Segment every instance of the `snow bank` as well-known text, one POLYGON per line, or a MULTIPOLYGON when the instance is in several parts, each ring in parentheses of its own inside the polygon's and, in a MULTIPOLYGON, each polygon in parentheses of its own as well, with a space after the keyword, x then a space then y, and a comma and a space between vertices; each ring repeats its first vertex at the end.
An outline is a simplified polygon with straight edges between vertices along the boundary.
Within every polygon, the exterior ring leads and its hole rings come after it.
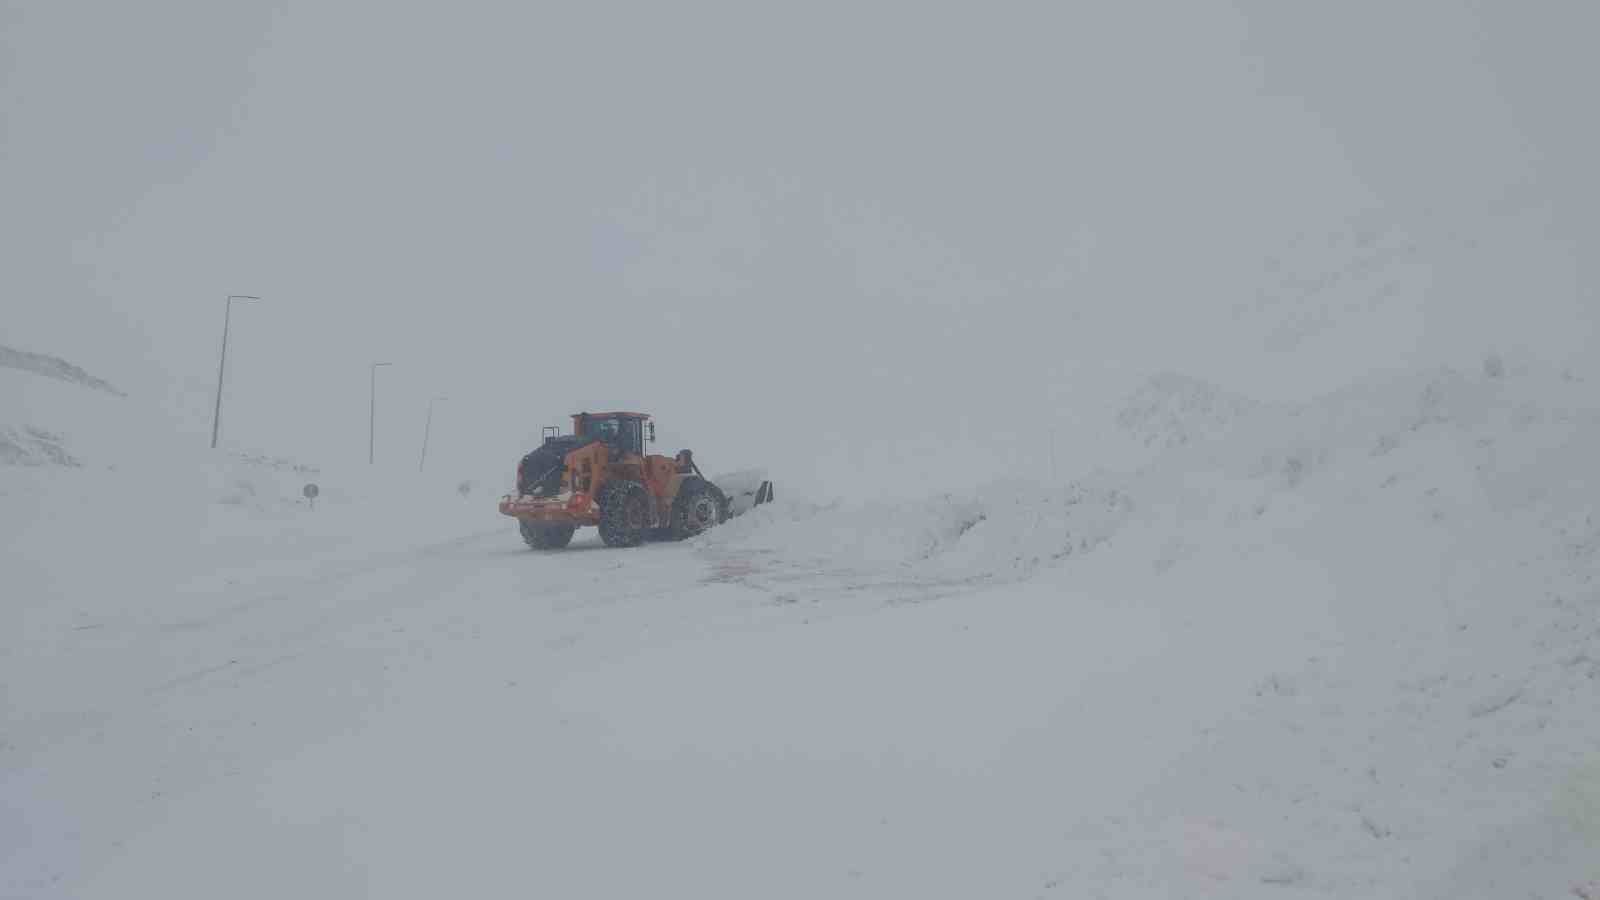
MULTIPOLYGON (((1106 628, 1105 610, 1086 616, 1085 596, 1155 613, 1176 660, 1210 646, 1257 672, 1226 723, 1174 740, 1198 742, 1151 791, 1151 811, 1096 823, 1094 846, 1117 846, 1122 865, 1059 879, 1081 892, 1119 885, 1126 896, 1187 894, 1206 883, 1230 897, 1290 888, 1340 896, 1557 896, 1600 875, 1600 811, 1593 788, 1600 734, 1592 697, 1600 666, 1595 567, 1600 561, 1600 488, 1592 458, 1600 442, 1600 403, 1592 383, 1563 370, 1487 353, 1473 369, 1444 367, 1367 379, 1304 404, 1260 404, 1234 400, 1195 380, 1163 375, 1133 396, 1119 420, 1148 452, 1064 486, 1012 480, 921 501, 812 504, 784 498, 702 538, 699 544, 734 582, 765 587, 781 600, 844 607, 948 597, 951 583, 971 589, 1027 581, 1040 604, 1058 603, 1062 619, 1041 629, 1106 628), (870 584, 865 595, 839 585, 870 584)), ((810 746, 808 724, 827 734, 834 712, 794 717, 790 711, 759 746, 810 746)), ((624 706, 617 683, 583 682, 582 694, 596 710, 624 706)), ((903 748, 960 743, 898 735, 877 742, 903 748)), ((654 741, 630 713, 621 725, 631 746, 654 741)), ((1199 653, 1179 679, 1217 670, 1221 660, 1199 653)), ((1010 677, 973 675, 997 697, 1018 687, 1010 677)), ((971 598, 1005 618, 1018 613, 993 593, 971 598)), ((872 680, 866 651, 856 665, 829 660, 872 680)), ((1131 667, 1141 651, 1108 636, 1131 667)), ((675 662, 653 658, 652 671, 674 672, 675 662)), ((1055 738, 1064 749, 1075 740, 1064 726, 1055 738)), ((905 633, 883 645, 921 640, 905 633)))
POLYGON ((1216 435, 1250 413, 1255 405, 1246 398, 1230 395, 1211 383, 1168 371, 1154 376, 1125 402, 1117 417, 1117 424, 1130 438, 1142 447, 1171 448, 1216 435))
POLYGON ((1097 548, 1131 512, 1131 500, 1116 488, 1090 479, 1057 487, 1017 481, 995 483, 977 492, 937 496, 926 500, 820 504, 779 500, 736 519, 701 538, 704 547, 720 553, 763 555, 780 559, 788 566, 842 572, 899 572, 909 577, 1013 580, 1027 576, 1037 567, 1097 548))

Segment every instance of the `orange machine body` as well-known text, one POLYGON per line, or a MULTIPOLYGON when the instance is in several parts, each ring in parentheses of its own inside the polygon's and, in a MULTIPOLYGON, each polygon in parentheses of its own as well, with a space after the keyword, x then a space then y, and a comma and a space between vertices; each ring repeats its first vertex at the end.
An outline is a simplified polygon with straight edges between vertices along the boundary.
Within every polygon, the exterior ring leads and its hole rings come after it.
POLYGON ((659 528, 668 525, 674 500, 685 477, 693 473, 692 456, 685 451, 676 457, 642 453, 646 425, 649 415, 635 412, 574 413, 573 435, 594 435, 597 439, 566 454, 559 490, 551 496, 507 495, 501 499, 499 511, 506 515, 543 524, 597 525, 601 519, 597 500, 604 485, 615 478, 643 483, 651 499, 648 527, 659 528))

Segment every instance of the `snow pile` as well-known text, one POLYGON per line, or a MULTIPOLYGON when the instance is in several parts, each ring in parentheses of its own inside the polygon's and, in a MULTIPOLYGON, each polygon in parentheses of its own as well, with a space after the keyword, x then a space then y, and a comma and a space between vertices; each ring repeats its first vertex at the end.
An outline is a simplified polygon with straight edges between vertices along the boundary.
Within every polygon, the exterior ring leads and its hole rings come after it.
POLYGON ((1254 298, 1236 308, 1236 318, 1256 317, 1264 328, 1263 345, 1270 350, 1291 352, 1304 346, 1329 341, 1347 346, 1359 332, 1381 333, 1412 324, 1416 297, 1426 295, 1439 254, 1452 250, 1450 241, 1428 242, 1422 235, 1438 233, 1436 229, 1421 229, 1373 216, 1324 232, 1299 236, 1265 262, 1254 298))
POLYGON ((1116 487, 1092 478, 1058 487, 1021 481, 995 483, 975 492, 941 495, 918 501, 887 500, 859 503, 816 503, 780 501, 754 510, 703 536, 701 546, 717 554, 762 557, 790 569, 861 574, 895 574, 906 579, 1017 580, 1041 566, 1092 550, 1106 542, 1132 510, 1131 499, 1116 487))
POLYGON ((1117 424, 1130 438, 1143 447, 1167 448, 1184 445, 1218 433, 1251 412, 1255 405, 1244 398, 1230 395, 1208 382, 1169 372, 1154 376, 1127 400, 1117 416, 1117 424))
POLYGON ((1532 466, 1531 458, 1560 459, 1593 437, 1584 431, 1598 416, 1584 383, 1562 372, 1513 365, 1491 355, 1476 373, 1444 368, 1366 381, 1314 401, 1295 405, 1264 405, 1228 397, 1196 380, 1164 375, 1136 393, 1117 418, 1157 454, 1120 469, 1107 468, 1059 486, 1017 478, 924 499, 813 503, 785 498, 734 520, 701 539, 702 547, 724 555, 742 553, 799 568, 1006 580, 1028 577, 1038 569, 1059 566, 1120 538, 1165 548, 1153 564, 1168 566, 1176 549, 1200 539, 1271 543, 1279 536, 1270 528, 1279 518, 1308 522, 1342 516, 1363 516, 1391 503, 1414 505, 1413 514, 1441 529, 1459 524, 1443 520, 1446 496, 1465 506, 1485 501, 1556 504, 1565 516, 1572 507, 1600 499, 1569 489, 1584 464, 1574 457, 1568 467, 1532 466))
POLYGON ((1279 605, 1299 619, 1301 633, 1276 636, 1303 656, 1299 663, 1261 675, 1253 700, 1155 788, 1165 812, 1111 829, 1106 841, 1148 846, 1127 856, 1160 877, 1130 882, 1159 891, 1217 876, 1347 896, 1556 896, 1600 871, 1592 782, 1600 731, 1592 700, 1600 651, 1600 593, 1594 585, 1600 492, 1590 461, 1600 442, 1600 410, 1591 385, 1565 373, 1491 358, 1476 372, 1438 370, 1364 383, 1310 404, 1242 423, 1235 431, 1163 459, 1147 473, 1135 495, 1161 500, 1173 552, 1160 568, 1187 595, 1180 601, 1193 615, 1229 618, 1236 629, 1258 629, 1260 619, 1240 617, 1238 597, 1276 581, 1279 605), (1174 843, 1197 848, 1201 863, 1172 852, 1174 843), (1299 571, 1298 581, 1269 573, 1299 571))
MULTIPOLYGON (((1600 677, 1600 482, 1592 474, 1600 436, 1600 403, 1592 383, 1565 371, 1487 353, 1473 369, 1440 368, 1364 380, 1310 402, 1285 406, 1235 403, 1182 402, 1138 421, 1157 456, 1059 488, 1023 481, 919 501, 816 505, 782 499, 700 539, 723 580, 768 590, 781 602, 811 601, 821 612, 935 599, 1007 584, 1031 597, 1024 614, 1003 592, 941 605, 960 626, 1038 629, 1058 640, 1079 628, 1101 635, 1124 670, 1114 703, 1150 708, 1120 718, 1074 692, 1080 662, 1059 661, 1061 699, 1129 736, 1160 730, 1178 748, 1138 813, 1084 814, 1082 850, 1057 847, 1060 888, 1119 896, 1254 896, 1288 888, 1333 896, 1555 896, 1600 875, 1600 808, 1593 785, 1600 766, 1600 726, 1592 696, 1600 677), (1152 615, 1161 665, 1141 663, 1151 648, 1120 633, 1125 615, 1152 615), (1191 696, 1180 718, 1161 696, 1191 696)), ((848 713, 822 712, 772 722, 772 735, 678 736, 691 747, 810 746, 838 720, 916 700, 909 684, 848 713)), ((922 671, 906 648, 937 639, 924 661, 932 672, 963 651, 901 619, 893 637, 896 665, 922 671)), ((620 685, 639 683, 634 671, 574 687, 577 707, 625 708, 620 685)), ((1082 718, 1032 729, 1029 740, 1068 755, 1082 742, 1082 718)), ((693 646, 735 667, 816 650, 693 646)), ((909 754, 936 745, 951 752, 963 742, 919 737, 912 725, 879 741, 909 754)), ((612 722, 631 747, 660 744, 631 712, 612 722)), ((1012 675, 962 670, 996 698, 1021 689, 1012 675)), ((852 664, 828 651, 830 665, 876 680, 868 646, 852 664)), ((1160 378, 1180 400, 1217 396, 1186 379, 1160 378)), ((657 675, 651 688, 674 696, 710 688, 657 675)), ((671 652, 647 662, 652 672, 678 671, 671 652)), ((1008 629, 1011 650, 1028 656, 1028 642, 1008 629)), ((1129 408, 1153 409, 1147 388, 1129 408)))
POLYGON ((0 426, 0 465, 42 466, 49 465, 76 467, 82 464, 65 449, 62 436, 33 426, 24 426, 20 429, 7 426, 0 426))

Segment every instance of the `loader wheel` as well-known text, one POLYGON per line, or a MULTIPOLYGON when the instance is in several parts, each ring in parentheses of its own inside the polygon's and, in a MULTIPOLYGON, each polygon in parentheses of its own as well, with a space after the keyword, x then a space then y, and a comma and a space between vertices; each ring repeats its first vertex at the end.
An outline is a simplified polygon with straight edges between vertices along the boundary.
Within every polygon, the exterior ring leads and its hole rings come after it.
POLYGON ((719 490, 713 485, 701 479, 685 479, 679 491, 672 508, 671 532, 674 539, 682 540, 702 533, 725 519, 725 504, 719 490))
POLYGON ((525 520, 520 520, 519 525, 524 540, 530 548, 542 550, 560 549, 566 547, 571 541, 575 531, 575 526, 567 525, 541 525, 525 520))
POLYGON ((599 499, 600 513, 599 532, 603 542, 609 547, 633 547, 643 542, 651 525, 650 498, 643 484, 632 481, 611 481, 603 488, 599 499))

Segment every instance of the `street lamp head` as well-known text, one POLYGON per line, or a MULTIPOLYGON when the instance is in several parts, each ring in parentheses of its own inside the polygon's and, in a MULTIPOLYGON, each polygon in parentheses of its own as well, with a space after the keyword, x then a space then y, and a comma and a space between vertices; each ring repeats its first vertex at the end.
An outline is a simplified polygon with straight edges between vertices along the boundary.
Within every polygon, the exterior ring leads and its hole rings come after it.
POLYGON ((389 362, 376 362, 371 364, 373 368, 388 366, 394 365, 389 362))
POLYGON ((258 296, 248 295, 229 295, 228 299, 231 300, 236 299, 252 301, 256 301, 262 299, 258 296))

